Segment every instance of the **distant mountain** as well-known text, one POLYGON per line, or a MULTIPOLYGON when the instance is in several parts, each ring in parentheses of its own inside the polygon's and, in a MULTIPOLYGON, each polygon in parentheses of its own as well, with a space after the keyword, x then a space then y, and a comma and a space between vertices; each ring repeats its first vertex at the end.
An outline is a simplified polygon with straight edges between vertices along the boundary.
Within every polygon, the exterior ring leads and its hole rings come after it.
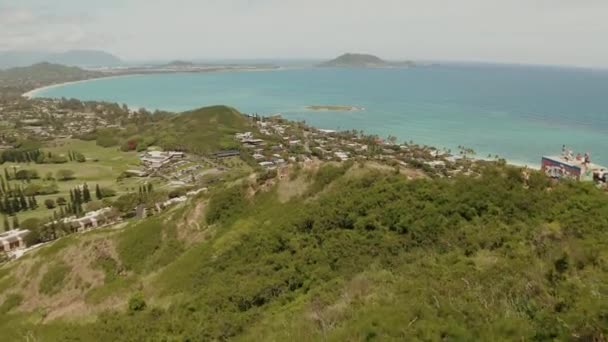
POLYGON ((36 51, 16 51, 0 52, 0 68, 3 69, 17 67, 23 67, 39 63, 46 62, 71 66, 91 67, 108 66, 116 66, 123 63, 118 57, 103 51, 91 50, 71 50, 65 52, 55 53, 36 51))
POLYGON ((346 53, 330 61, 325 62, 319 65, 323 67, 374 67, 385 66, 387 63, 379 57, 373 55, 365 54, 360 54, 346 53))
POLYGON ((53 84, 83 80, 105 76, 106 74, 95 71, 84 70, 77 67, 71 67, 43 62, 26 67, 18 67, 5 70, 0 70, 0 95, 19 95, 23 93, 36 88, 53 84))
POLYGON ((318 67, 339 67, 362 68, 391 67, 409 67, 414 66, 414 63, 410 61, 396 62, 392 62, 386 61, 374 55, 366 54, 346 53, 332 60, 319 64, 318 67))

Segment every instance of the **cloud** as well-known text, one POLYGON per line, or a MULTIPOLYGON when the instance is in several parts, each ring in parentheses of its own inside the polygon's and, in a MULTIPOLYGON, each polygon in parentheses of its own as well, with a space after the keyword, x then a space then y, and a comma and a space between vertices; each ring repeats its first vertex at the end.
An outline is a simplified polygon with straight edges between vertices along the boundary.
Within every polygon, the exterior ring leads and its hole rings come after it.
POLYGON ((111 34, 98 33, 87 30, 87 26, 96 19, 92 16, 85 14, 59 14, 39 9, 0 5, 0 50, 40 50, 59 51, 74 48, 94 47, 111 42, 111 34))
POLYGON ((0 8, 0 49, 31 48, 61 49, 70 48, 104 48, 127 59, 250 58, 328 58, 347 51, 372 53, 392 59, 473 60, 507 62, 588 65, 608 66, 608 48, 604 43, 608 30, 608 0, 460 0, 456 1, 434 0, 107 0, 103 1, 83 0, 19 0, 19 6, 10 8, 11 14, 0 8))

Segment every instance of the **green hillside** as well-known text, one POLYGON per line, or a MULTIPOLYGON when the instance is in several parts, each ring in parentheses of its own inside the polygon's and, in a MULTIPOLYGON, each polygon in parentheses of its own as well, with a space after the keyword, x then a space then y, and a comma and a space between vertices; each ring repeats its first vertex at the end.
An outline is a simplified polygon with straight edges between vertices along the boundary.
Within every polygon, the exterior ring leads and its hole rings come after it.
POLYGON ((255 130, 247 118, 232 107, 222 106, 212 106, 177 114, 169 113, 160 113, 152 115, 140 115, 141 122, 127 126, 124 130, 110 129, 102 129, 89 136, 80 138, 89 139, 96 139, 99 144, 107 146, 119 145, 126 149, 129 146, 135 146, 139 150, 143 150, 149 146, 159 146, 167 150, 180 150, 192 153, 203 154, 214 152, 220 149, 236 147, 236 143, 234 139, 234 133, 255 130))
POLYGON ((21 82, 34 81, 42 83, 60 81, 65 82, 84 79, 97 76, 102 76, 102 73, 84 70, 77 67, 72 67, 56 64, 47 63, 45 62, 26 67, 19 67, 0 71, 0 82, 13 84, 21 82))
POLYGON ((18 67, 4 70, 0 70, 0 97, 6 97, 19 96, 28 91, 41 87, 60 83, 83 80, 105 76, 106 74, 99 72, 84 70, 77 67, 71 67, 43 62, 26 67, 18 67))
POLYGON ((234 145, 234 133, 241 132, 250 128, 246 118, 234 108, 225 106, 212 106, 182 113, 169 120, 166 129, 169 133, 161 138, 161 145, 171 145, 182 146, 187 151, 200 153, 207 152, 213 152, 220 148, 231 147, 234 145))
POLYGON ((373 170, 362 165, 328 164, 316 171, 293 169, 290 176, 266 185, 246 180, 217 187, 208 194, 164 214, 115 229, 108 229, 64 238, 0 269, 0 332, 6 340, 83 341, 189 341, 214 340, 271 341, 399 341, 424 340, 495 341, 604 340, 608 332, 608 201, 605 194, 589 185, 570 183, 552 184, 540 173, 532 175, 526 185, 517 168, 488 166, 479 178, 413 179, 373 170))

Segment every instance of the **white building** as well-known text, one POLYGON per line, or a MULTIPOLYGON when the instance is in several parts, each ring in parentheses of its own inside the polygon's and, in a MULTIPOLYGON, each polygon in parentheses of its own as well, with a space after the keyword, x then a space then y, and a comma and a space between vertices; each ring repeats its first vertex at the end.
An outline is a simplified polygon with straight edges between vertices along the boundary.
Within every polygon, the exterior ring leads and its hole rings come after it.
POLYGON ((186 156, 184 152, 170 151, 165 152, 159 151, 148 151, 140 157, 141 162, 148 168, 157 169, 177 159, 182 159, 186 156))
POLYGON ((348 160, 348 154, 345 152, 338 151, 340 152, 335 152, 334 155, 341 160, 344 161, 348 160))
POLYGON ((10 252, 17 249, 21 249, 27 247, 24 240, 25 236, 29 234, 29 230, 24 230, 14 229, 0 234, 0 245, 2 246, 2 250, 6 252, 10 252))
MULTIPOLYGON (((98 210, 85 213, 84 216, 80 217, 72 216, 61 219, 61 223, 62 222, 70 227, 76 231, 85 231, 91 229, 97 228, 109 224, 114 223, 120 220, 120 216, 111 207, 107 207, 98 210)), ((48 226, 53 223, 47 223, 48 226)), ((59 222, 55 221, 54 223, 56 224, 59 222)))

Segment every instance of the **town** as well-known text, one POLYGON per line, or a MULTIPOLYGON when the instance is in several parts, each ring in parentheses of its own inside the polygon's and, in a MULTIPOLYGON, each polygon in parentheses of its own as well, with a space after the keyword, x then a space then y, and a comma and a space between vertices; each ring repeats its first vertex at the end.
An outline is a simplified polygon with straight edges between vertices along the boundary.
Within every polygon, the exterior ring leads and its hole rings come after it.
MULTIPOLYGON (((122 141, 116 137, 133 134, 127 132, 133 125, 152 124, 170 114, 160 112, 150 113, 143 109, 135 110, 112 103, 65 100, 11 98, 3 101, 0 107, 0 117, 5 129, 0 137, 3 161, 13 163, 15 170, 23 168, 10 159, 23 141, 39 141, 34 150, 37 156, 51 147, 82 146, 78 141, 90 144, 85 149, 98 149, 115 160, 129 156, 129 162, 113 168, 115 180, 105 186, 104 191, 110 193, 109 197, 99 196, 99 201, 74 200, 70 189, 71 208, 40 192, 32 192, 33 198, 43 196, 48 209, 32 208, 32 214, 10 213, 13 219, 11 224, 5 215, 5 232, 0 238, 8 258, 19 257, 32 248, 66 235, 119 224, 125 220, 140 219, 160 213, 208 191, 222 179, 253 173, 263 182, 286 177, 293 168, 316 164, 353 162, 402 174, 409 178, 451 178, 460 175, 474 177, 479 174, 479 166, 485 163, 507 163, 497 156, 486 159, 477 159, 474 150, 461 146, 455 154, 450 150, 418 145, 412 142, 398 143, 396 137, 391 136, 384 138, 358 131, 337 131, 314 128, 303 123, 287 120, 278 115, 244 114, 243 119, 249 129, 232 133, 227 149, 217 149, 202 153, 191 152, 184 148, 168 150, 144 142, 152 138, 127 139, 122 141), (37 234, 29 234, 29 229, 38 229, 37 234), (83 204, 86 208, 76 210, 83 204)), ((99 158, 91 158, 87 151, 80 152, 60 150, 57 156, 47 152, 55 165, 78 159, 81 164, 105 162, 99 158)), ((544 158, 543 167, 548 176, 555 178, 555 170, 544 158)), ((595 180, 600 187, 605 187, 605 177, 596 175, 595 180)), ((72 183, 81 191, 86 184, 75 178, 72 183)), ((36 173, 45 173, 44 162, 36 161, 39 168, 36 173)), ((524 170, 522 175, 525 179, 528 173, 524 170)))

